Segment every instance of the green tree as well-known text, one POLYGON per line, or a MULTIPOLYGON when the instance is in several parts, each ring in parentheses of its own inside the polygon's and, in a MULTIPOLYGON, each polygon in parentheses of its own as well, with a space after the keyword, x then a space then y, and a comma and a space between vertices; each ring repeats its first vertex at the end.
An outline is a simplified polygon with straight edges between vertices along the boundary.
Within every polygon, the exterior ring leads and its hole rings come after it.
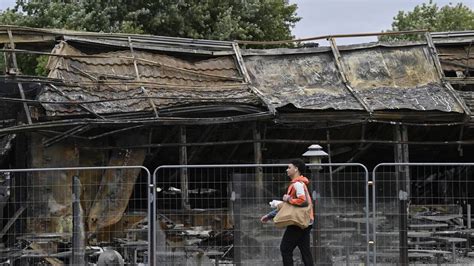
MULTIPOLYGON (((391 31, 427 30, 432 32, 443 31, 449 31, 474 30, 474 11, 467 6, 461 3, 455 5, 451 4, 441 7, 431 1, 418 5, 411 11, 405 12, 400 10, 394 18, 391 31)), ((418 40, 424 37, 418 34, 406 34, 408 35, 382 36, 378 40, 418 40)))
MULTIPOLYGON (((296 16, 297 5, 289 4, 288 0, 136 0, 132 1, 126 0, 17 0, 15 7, 0 12, 0 24, 4 24, 44 28, 52 28, 99 32, 112 32, 148 34, 178 37, 223 40, 283 40, 292 38, 291 29, 300 18, 296 16)), ((45 57, 29 55, 19 58, 21 68, 25 74, 45 74, 44 67, 45 57)))
POLYGON ((180 37, 226 40, 240 39, 245 40, 276 40, 291 39, 291 29, 300 19, 296 14, 297 4, 289 4, 288 0, 137 0, 133 1, 125 0, 17 0, 15 7, 4 11, 0 13, 0 23, 45 28, 59 28, 75 30, 113 32, 140 33, 180 37))

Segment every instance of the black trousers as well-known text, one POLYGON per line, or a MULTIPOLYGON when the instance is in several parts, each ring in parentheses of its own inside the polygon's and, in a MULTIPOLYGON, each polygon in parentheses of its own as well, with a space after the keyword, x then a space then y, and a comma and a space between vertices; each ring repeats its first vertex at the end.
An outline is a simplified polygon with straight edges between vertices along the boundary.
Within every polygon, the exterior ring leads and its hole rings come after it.
POLYGON ((314 265, 310 247, 310 234, 312 226, 302 229, 297 226, 292 225, 287 227, 284 234, 280 245, 280 249, 283 261, 284 266, 293 266, 293 252, 296 247, 298 247, 301 253, 302 259, 305 266, 312 266, 314 265))

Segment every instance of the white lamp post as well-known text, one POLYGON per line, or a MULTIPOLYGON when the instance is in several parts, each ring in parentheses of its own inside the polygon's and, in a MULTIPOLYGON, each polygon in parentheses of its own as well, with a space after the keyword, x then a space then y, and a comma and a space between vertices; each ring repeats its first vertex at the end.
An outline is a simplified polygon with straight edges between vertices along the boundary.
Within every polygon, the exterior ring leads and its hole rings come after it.
MULTIPOLYGON (((322 168, 320 164, 323 157, 327 157, 329 155, 323 151, 321 145, 314 144, 309 146, 307 151, 301 156, 308 157, 310 165, 308 167, 314 170, 313 174, 317 175, 317 172, 322 168)), ((322 253, 321 246, 321 225, 319 221, 319 213, 317 209, 318 207, 314 203, 314 207, 315 219, 319 222, 316 222, 313 231, 313 254, 315 258, 316 262, 318 262, 322 253)), ((312 194, 313 204, 319 196, 318 196, 315 190, 313 190, 312 194)))
MULTIPOLYGON (((301 156, 305 157, 309 157, 309 163, 312 164, 320 164, 322 159, 323 158, 328 156, 328 154, 327 153, 323 151, 321 146, 316 144, 312 144, 314 145, 309 146, 307 151, 301 156)), ((321 169, 321 166, 317 165, 312 165, 314 166, 309 166, 310 169, 321 169)))

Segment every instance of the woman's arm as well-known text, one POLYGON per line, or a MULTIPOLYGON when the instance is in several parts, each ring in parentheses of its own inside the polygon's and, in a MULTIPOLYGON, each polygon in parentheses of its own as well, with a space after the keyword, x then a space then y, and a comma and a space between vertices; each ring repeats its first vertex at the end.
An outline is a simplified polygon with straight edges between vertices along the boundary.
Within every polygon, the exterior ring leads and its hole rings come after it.
POLYGON ((260 220, 264 223, 274 218, 278 212, 278 209, 276 209, 267 214, 263 216, 260 220))

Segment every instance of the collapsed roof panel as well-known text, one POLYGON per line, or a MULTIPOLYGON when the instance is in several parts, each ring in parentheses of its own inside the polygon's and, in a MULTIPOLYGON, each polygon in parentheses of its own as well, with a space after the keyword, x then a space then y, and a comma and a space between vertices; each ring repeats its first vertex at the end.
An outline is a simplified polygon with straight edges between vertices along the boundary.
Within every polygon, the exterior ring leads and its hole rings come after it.
MULTIPOLYGON (((152 111, 155 107, 159 109, 184 105, 213 103, 224 104, 238 104, 261 105, 258 97, 250 92, 245 84, 232 56, 222 56, 197 61, 185 60, 166 55, 139 51, 120 51, 95 54, 89 57, 63 41, 53 52, 63 55, 50 61, 48 65, 51 70, 49 77, 63 80, 66 85, 56 86, 47 86, 39 96, 39 100, 46 101, 101 101, 93 103, 83 103, 87 108, 98 114, 152 111), (72 57, 63 57, 67 55, 72 57)), ((76 105, 43 104, 48 116, 52 116, 85 113, 84 109, 76 105)))
POLYGON ((345 73, 349 82, 356 93, 362 97, 374 111, 379 110, 388 110, 405 109, 422 111, 429 110, 436 110, 446 112, 463 112, 462 108, 441 81, 427 46, 421 45, 417 46, 393 47, 377 47, 361 50, 353 50, 341 51, 341 60, 345 67, 345 73))
POLYGON ((291 104, 298 108, 302 109, 323 110, 327 109, 344 110, 363 110, 363 108, 346 88, 336 67, 331 52, 318 52, 306 54, 253 55, 245 56, 245 65, 252 80, 253 85, 257 87, 269 101, 276 108, 291 104))
POLYGON ((265 53, 246 53, 245 63, 253 83, 276 108, 292 103, 297 108, 313 110, 364 110, 363 103, 373 111, 390 110, 435 111, 463 113, 463 109, 449 89, 445 87, 437 73, 436 67, 427 45, 412 45, 386 46, 370 44, 344 47, 340 48, 340 68, 331 51, 327 49, 300 50, 304 52, 291 52, 287 49, 281 49, 265 53), (342 75, 347 79, 347 83, 343 82, 342 75))

